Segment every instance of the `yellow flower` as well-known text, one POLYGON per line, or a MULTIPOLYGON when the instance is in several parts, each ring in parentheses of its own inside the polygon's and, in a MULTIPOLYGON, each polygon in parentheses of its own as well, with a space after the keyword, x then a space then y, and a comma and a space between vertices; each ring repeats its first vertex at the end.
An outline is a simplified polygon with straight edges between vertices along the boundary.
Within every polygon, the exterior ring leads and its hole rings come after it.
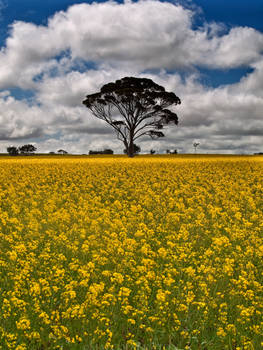
POLYGON ((2 205, 0 215, 0 264, 3 288, 0 318, 0 336, 2 349, 42 347, 46 344, 51 348, 62 346, 89 347, 111 349, 128 347, 136 349, 141 344, 148 344, 149 349, 157 349, 156 334, 160 336, 161 348, 174 341, 178 348, 191 347, 195 338, 214 348, 252 349, 260 344, 262 329, 262 260, 263 256, 262 233, 262 190, 263 157, 227 156, 155 155, 128 159, 123 156, 109 157, 70 156, 66 157, 0 157, 0 198, 2 205), (211 325, 217 334, 211 332, 211 325))
POLYGON ((26 350, 30 348, 27 348, 26 344, 20 344, 22 345, 18 345, 15 349, 16 350, 26 350))
POLYGON ((217 330, 217 336, 220 337, 224 338, 226 335, 226 333, 222 327, 219 327, 217 330))
POLYGON ((18 320, 20 321, 16 321, 16 325, 17 329, 26 330, 30 329, 30 320, 26 319, 28 318, 23 317, 18 320))

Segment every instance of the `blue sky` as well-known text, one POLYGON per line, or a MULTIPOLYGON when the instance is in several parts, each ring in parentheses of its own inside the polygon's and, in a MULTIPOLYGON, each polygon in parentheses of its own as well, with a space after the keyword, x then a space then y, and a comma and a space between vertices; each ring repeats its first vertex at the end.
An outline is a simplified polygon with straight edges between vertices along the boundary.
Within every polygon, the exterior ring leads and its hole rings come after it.
POLYGON ((254 0, 250 1, 246 0, 231 0, 227 1, 217 0, 196 0, 195 3, 202 8, 205 17, 207 21, 211 21, 222 22, 230 26, 249 26, 261 31, 263 31, 263 23, 262 19, 263 13, 263 2, 260 0, 254 0))
POLYGON ((19 145, 28 142, 35 142, 39 150, 48 152, 63 147, 74 153, 84 153, 93 148, 109 147, 120 153, 123 148, 112 132, 103 124, 89 116, 81 104, 82 99, 108 81, 127 75, 147 76, 176 92, 183 102, 178 111, 179 125, 176 130, 168 131, 166 139, 161 141, 142 140, 141 148, 146 152, 153 147, 161 153, 168 148, 176 148, 181 152, 192 152, 194 141, 200 142, 199 150, 205 153, 250 153, 262 151, 263 85, 263 1, 181 0, 177 2, 144 1, 119 3, 103 2, 99 5, 88 1, 56 0, 5 0, 0 2, 0 43, 1 47, 0 64, 0 110, 2 117, 0 128, 0 152, 9 144, 19 145), (125 50, 125 42, 130 47, 125 50))

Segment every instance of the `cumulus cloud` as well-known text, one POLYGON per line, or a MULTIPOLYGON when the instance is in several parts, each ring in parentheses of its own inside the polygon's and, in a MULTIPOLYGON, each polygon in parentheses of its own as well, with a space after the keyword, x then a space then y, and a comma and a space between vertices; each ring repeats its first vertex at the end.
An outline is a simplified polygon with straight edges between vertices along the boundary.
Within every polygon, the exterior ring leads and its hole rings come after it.
POLYGON ((183 152, 193 152, 193 142, 197 141, 200 142, 199 150, 210 152, 215 150, 226 153, 226 150, 238 152, 252 153, 261 149, 262 139, 263 121, 262 114, 263 108, 262 87, 260 94, 256 95, 250 89, 252 83, 256 78, 253 72, 238 83, 231 85, 222 86, 217 88, 208 88, 201 85, 198 74, 194 74, 188 77, 186 81, 182 81, 178 75, 169 74, 159 75, 158 77, 150 76, 162 85, 166 86, 168 90, 175 91, 182 99, 182 104, 176 107, 179 118, 179 126, 175 128, 169 128, 166 132, 167 136, 165 145, 157 144, 163 151, 168 144, 170 148, 178 148, 183 152))
POLYGON ((148 0, 150 1, 126 2, 122 4, 111 2, 73 5, 66 11, 59 12, 49 19, 47 26, 36 25, 32 23, 18 22, 13 23, 10 29, 10 35, 0 53, 0 86, 18 86, 28 88, 33 85, 33 78, 53 69, 58 63, 58 57, 67 51, 72 61, 79 59, 96 62, 97 65, 104 64, 121 67, 134 66, 137 70, 154 69, 168 69, 187 68, 199 65, 221 68, 231 68, 253 63, 259 60, 263 47, 263 35, 252 28, 242 27, 233 28, 222 36, 220 28, 217 24, 206 24, 202 27, 194 30, 192 26, 194 15, 193 11, 171 3, 148 0))
POLYGON ((36 106, 30 106, 24 101, 19 101, 14 98, 10 96, 9 92, 2 92, 0 95, 0 140, 16 140, 22 138, 28 139, 28 138, 40 136, 43 133, 42 128, 39 123, 39 118, 43 117, 43 111, 36 106))
POLYGON ((143 150, 148 151, 152 148, 160 151, 177 148, 181 151, 193 151, 192 143, 197 139, 200 143, 200 150, 212 151, 241 150, 243 146, 250 152, 260 148, 263 125, 262 119, 263 101, 263 34, 252 28, 242 27, 228 28, 218 23, 206 23, 196 29, 193 25, 197 13, 195 7, 190 9, 173 3, 149 0, 141 2, 125 2, 121 4, 112 1, 103 3, 77 4, 53 15, 46 25, 37 25, 20 21, 12 24, 5 45, 0 52, 0 88, 4 89, 0 96, 0 137, 4 148, 10 141, 36 140, 41 151, 47 151, 64 148, 71 152, 86 153, 88 148, 111 148, 117 151, 122 151, 123 147, 109 127, 90 115, 88 111, 81 103, 87 94, 97 91, 103 84, 127 76, 149 77, 170 91, 174 91, 182 100, 182 105, 176 107, 179 118, 179 126, 166 130, 167 138, 156 141, 141 139, 143 150), (243 66, 250 67, 254 70, 237 83, 216 88, 208 88, 202 84, 198 70, 199 67, 229 69, 243 66), (34 91, 31 101, 16 98, 7 90, 14 87, 34 91), (177 72, 168 74, 169 70, 177 72))

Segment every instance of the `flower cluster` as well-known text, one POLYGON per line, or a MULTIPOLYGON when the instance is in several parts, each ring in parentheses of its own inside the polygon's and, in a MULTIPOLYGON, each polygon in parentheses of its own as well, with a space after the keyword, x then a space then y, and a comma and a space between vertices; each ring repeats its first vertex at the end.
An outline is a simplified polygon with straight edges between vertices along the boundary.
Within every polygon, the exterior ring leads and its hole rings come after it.
POLYGON ((143 156, 133 159, 109 156, 110 157, 26 158, 0 160, 1 211, 0 216, 0 349, 169 349, 172 345, 179 349, 215 349, 256 350, 262 347, 263 324, 262 320, 263 296, 262 270, 263 252, 262 234, 263 230, 263 163, 261 157, 225 157, 143 156))

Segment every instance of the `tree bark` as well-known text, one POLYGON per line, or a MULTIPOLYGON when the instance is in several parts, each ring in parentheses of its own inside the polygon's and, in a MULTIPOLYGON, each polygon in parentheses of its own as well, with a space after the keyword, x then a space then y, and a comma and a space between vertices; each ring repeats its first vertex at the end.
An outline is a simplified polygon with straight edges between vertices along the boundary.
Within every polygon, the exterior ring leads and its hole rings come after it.
POLYGON ((134 157, 134 147, 133 142, 131 143, 130 144, 128 148, 128 152, 127 153, 129 157, 134 157))
POLYGON ((134 143, 133 136, 133 132, 131 132, 130 135, 129 146, 128 144, 127 155, 130 157, 134 157, 134 143))
POLYGON ((135 156, 134 149, 134 145, 133 140, 132 142, 128 144, 127 142, 123 142, 125 147, 126 152, 124 153, 126 153, 128 157, 133 157, 135 156))

